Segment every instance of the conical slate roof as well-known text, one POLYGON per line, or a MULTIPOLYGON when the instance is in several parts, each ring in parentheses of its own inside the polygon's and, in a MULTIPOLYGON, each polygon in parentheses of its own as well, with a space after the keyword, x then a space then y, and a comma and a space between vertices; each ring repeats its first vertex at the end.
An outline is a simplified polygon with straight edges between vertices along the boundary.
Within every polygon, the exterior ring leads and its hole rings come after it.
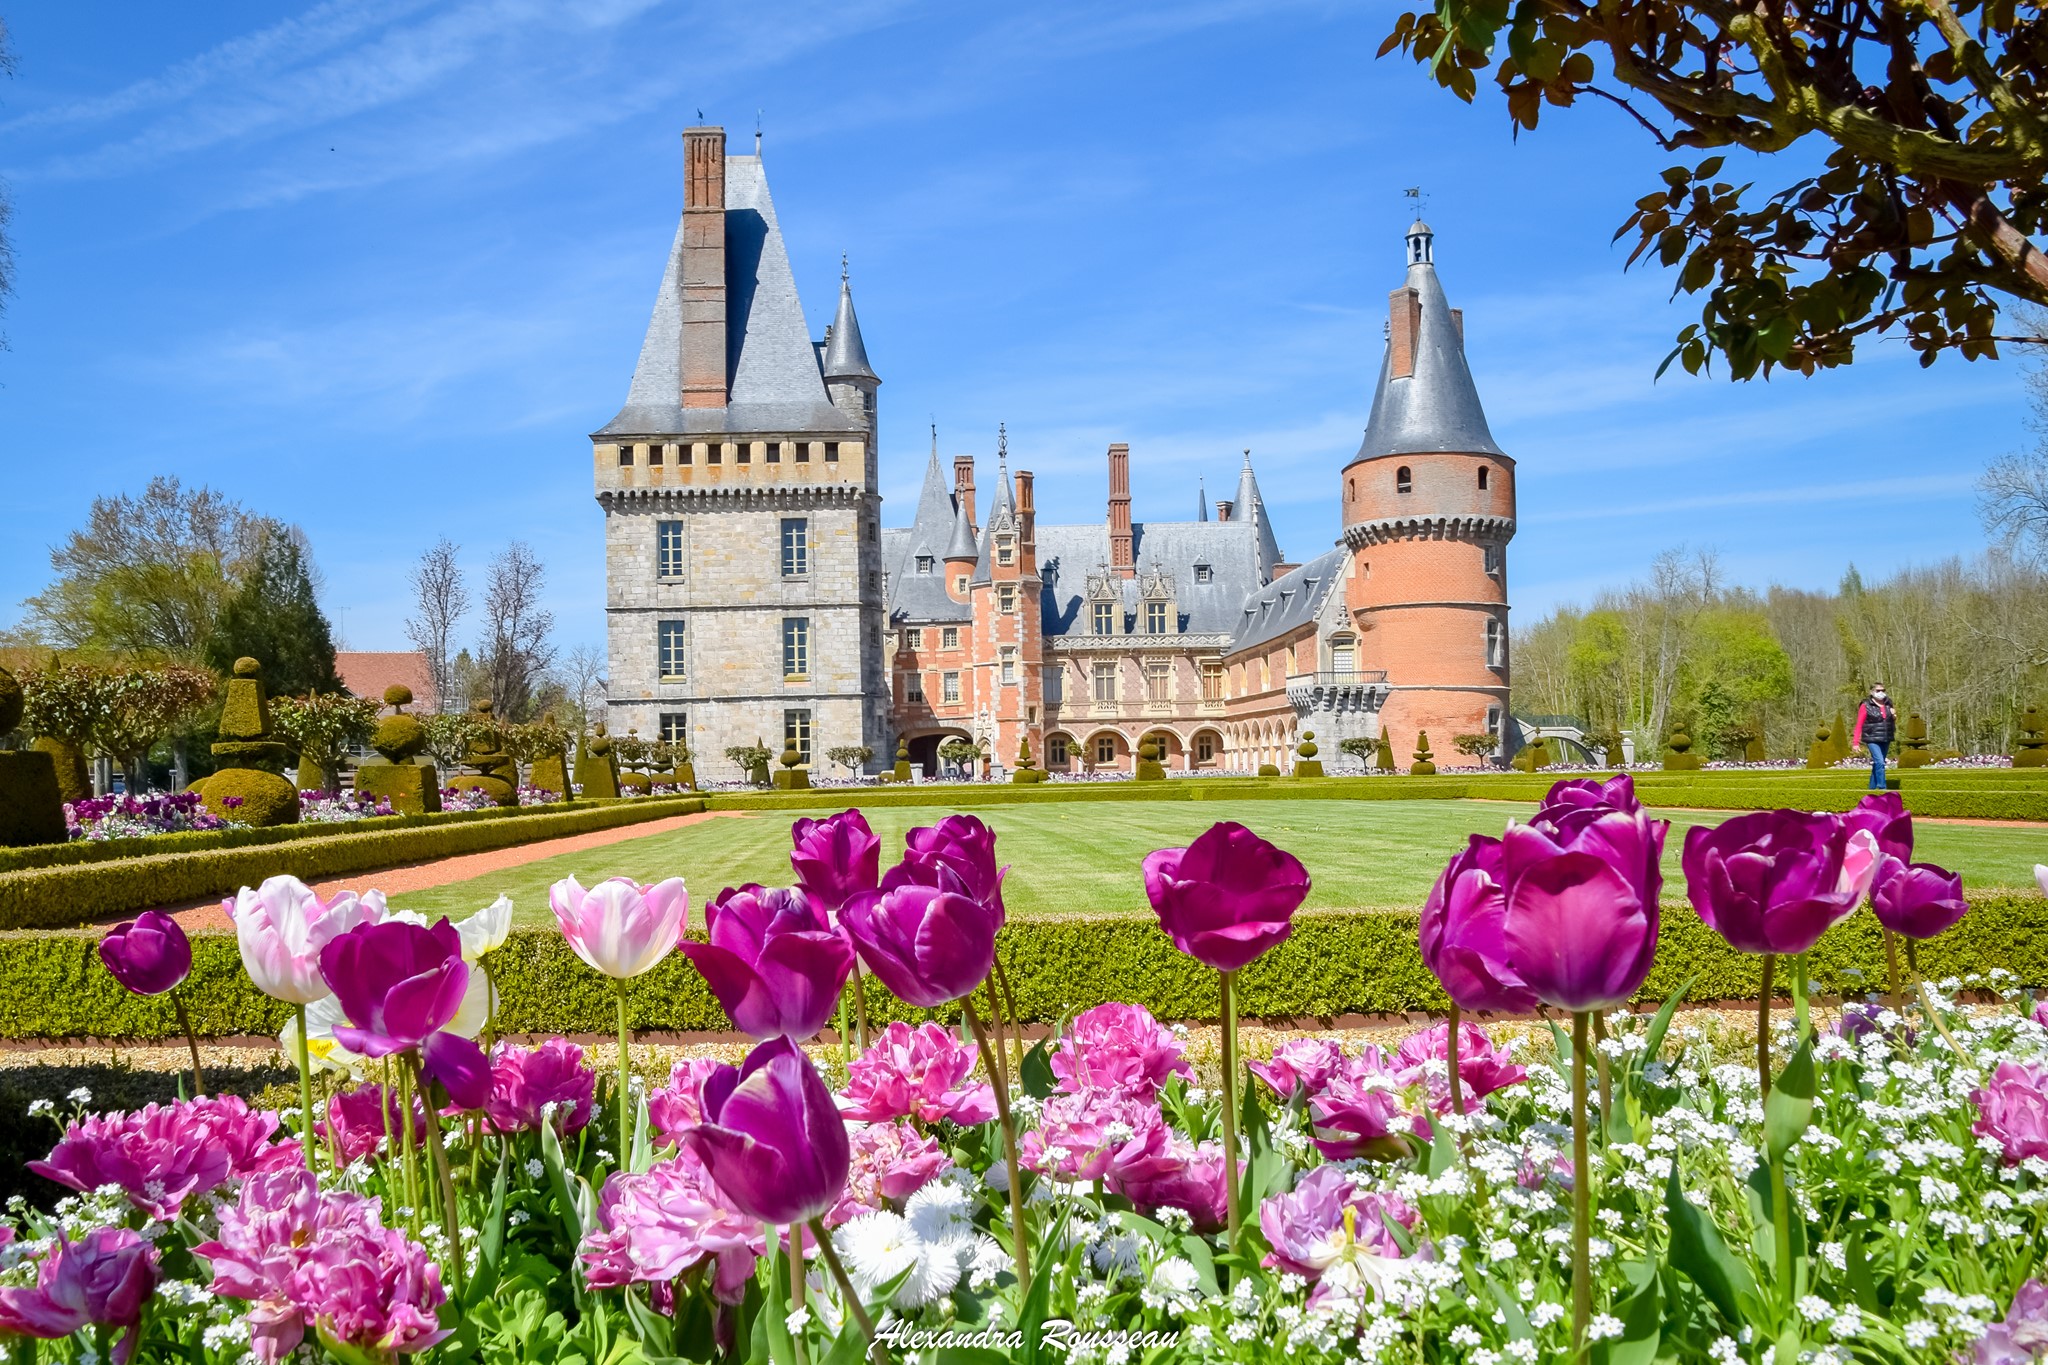
POLYGON ((880 382, 870 365, 851 298, 849 282, 843 273, 841 291, 835 316, 821 362, 822 375, 827 379, 860 378, 880 382))
POLYGON ((1233 514, 1234 518, 1252 523, 1256 527, 1258 566, 1261 577, 1268 576, 1282 559, 1270 517, 1265 510, 1248 451, 1241 473, 1233 514))
MULTIPOLYGON (((1437 452, 1504 454, 1493 440, 1466 360, 1463 343, 1432 262, 1426 258, 1408 265, 1406 283, 1418 295, 1420 317, 1411 376, 1391 376, 1391 346, 1383 363, 1368 423, 1357 458, 1362 459, 1406 453, 1437 452)), ((1429 236, 1427 226, 1417 222, 1409 238, 1429 236)))
POLYGON ((955 517, 951 536, 944 555, 946 560, 973 559, 977 557, 976 537, 968 516, 966 501, 956 499, 955 517))
POLYGON ((985 523, 973 579, 975 583, 991 582, 991 547, 994 537, 988 533, 992 529, 1015 521, 1015 505, 1006 461, 999 456, 996 486, 985 523))
POLYGON ((889 608, 892 617, 916 622, 965 620, 972 614, 968 605, 954 600, 946 591, 944 573, 939 571, 946 555, 956 517, 955 503, 947 488, 935 440, 923 481, 913 525, 905 530, 892 529, 884 533, 885 563, 892 564, 889 580, 889 608), (917 571, 920 557, 931 558, 935 571, 923 575, 917 571))

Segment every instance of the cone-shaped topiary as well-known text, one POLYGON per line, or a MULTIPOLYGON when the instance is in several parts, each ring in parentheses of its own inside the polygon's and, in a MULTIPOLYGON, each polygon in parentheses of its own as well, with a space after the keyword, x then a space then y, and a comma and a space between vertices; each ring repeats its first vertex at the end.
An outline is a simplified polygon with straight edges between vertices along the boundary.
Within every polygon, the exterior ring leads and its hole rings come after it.
MULTIPOLYGON (((21 845, 64 842, 69 835, 60 791, 56 761, 49 752, 33 750, 0 752, 0 845, 21 845)), ((0 667, 0 734, 14 729, 21 723, 24 701, 22 689, 12 673, 0 667)))
POLYGON ((1315 742, 1314 731, 1304 731, 1301 742, 1296 746, 1297 760, 1294 766, 1293 775, 1298 778, 1318 778, 1323 776, 1323 766, 1317 757, 1319 750, 1315 742))
POLYGON ((1830 734, 1830 752, 1831 762, 1838 763, 1848 759, 1851 755, 1850 730, 1843 713, 1838 710, 1833 721, 1830 734))
POLYGON ((1394 755, 1390 734, 1383 732, 1379 738, 1374 759, 1374 766, 1380 771, 1390 773, 1395 771, 1394 755))
POLYGON ((251 657, 236 659, 225 693, 217 739, 211 750, 220 770, 194 786, 209 811, 221 818, 248 825, 265 826, 296 823, 300 815, 297 788, 279 774, 287 753, 286 746, 272 738, 267 698, 262 685, 260 663, 251 657))
POLYGON ((1410 772, 1413 775, 1433 775, 1436 771, 1426 732, 1419 732, 1410 772))
POLYGON ((1930 761, 1930 747, 1925 720, 1916 713, 1908 716, 1903 729, 1902 750, 1899 756, 1899 767, 1904 768, 1915 768, 1927 765, 1930 761))

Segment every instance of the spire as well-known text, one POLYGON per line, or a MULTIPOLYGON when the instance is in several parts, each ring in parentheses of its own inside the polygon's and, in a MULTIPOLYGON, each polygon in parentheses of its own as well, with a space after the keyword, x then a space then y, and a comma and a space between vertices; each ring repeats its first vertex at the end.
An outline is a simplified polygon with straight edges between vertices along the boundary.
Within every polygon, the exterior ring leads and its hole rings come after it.
POLYGON ((849 277, 843 253, 841 290, 834 320, 829 330, 821 364, 823 376, 828 379, 861 378, 881 382, 870 366, 851 298, 849 277))
POLYGON ((1503 454, 1491 435, 1465 356, 1462 313, 1450 307, 1433 264, 1433 231, 1418 218, 1406 235, 1406 281, 1391 293, 1387 346, 1366 431, 1356 459, 1407 453, 1446 452, 1473 454, 1503 454))
POLYGON ((1209 520, 1208 506, 1205 488, 1205 481, 1198 477, 1198 521, 1205 522, 1209 520))
POLYGON ((968 516, 966 503, 962 500, 957 506, 950 538, 943 557, 948 561, 963 559, 973 560, 977 557, 976 537, 968 516))
MULTIPOLYGON (((996 485, 983 527, 984 532, 999 529, 1016 530, 1016 505, 1007 468, 1007 442, 1006 427, 999 426, 998 467, 996 485)), ((982 536, 973 581, 978 584, 990 582, 991 578, 990 548, 995 537, 991 534, 982 536)))
POLYGON ((1269 576, 1274 565, 1282 560, 1277 540, 1254 475, 1249 449, 1247 447, 1231 519, 1254 524, 1259 572, 1262 580, 1269 576))
POLYGON ((932 450, 921 488, 910 539, 912 553, 939 554, 945 546, 954 516, 954 508, 939 458, 934 426, 932 450))

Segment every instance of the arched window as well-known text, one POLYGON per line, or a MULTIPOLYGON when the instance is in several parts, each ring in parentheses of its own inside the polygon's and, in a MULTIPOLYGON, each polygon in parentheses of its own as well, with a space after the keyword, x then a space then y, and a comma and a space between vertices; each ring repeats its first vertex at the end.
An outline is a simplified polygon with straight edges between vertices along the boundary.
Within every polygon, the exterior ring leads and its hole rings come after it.
POLYGON ((1347 497, 1354 500, 1356 496, 1355 478, 1347 478, 1347 497))
POLYGON ((1396 485, 1397 493, 1408 493, 1412 491, 1412 474, 1409 466, 1399 466, 1396 471, 1396 485))
POLYGON ((1480 490, 1487 490, 1489 486, 1489 468, 1483 465, 1478 468, 1477 475, 1477 485, 1480 490))

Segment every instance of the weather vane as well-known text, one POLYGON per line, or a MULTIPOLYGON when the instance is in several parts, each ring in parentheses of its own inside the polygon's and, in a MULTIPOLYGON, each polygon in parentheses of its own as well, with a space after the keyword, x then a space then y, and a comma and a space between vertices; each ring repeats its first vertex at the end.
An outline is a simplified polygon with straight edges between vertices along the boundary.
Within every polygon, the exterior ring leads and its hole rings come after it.
POLYGON ((1422 218, 1426 209, 1426 197, 1423 187, 1415 186, 1404 189, 1404 197, 1414 202, 1417 216, 1422 218))

